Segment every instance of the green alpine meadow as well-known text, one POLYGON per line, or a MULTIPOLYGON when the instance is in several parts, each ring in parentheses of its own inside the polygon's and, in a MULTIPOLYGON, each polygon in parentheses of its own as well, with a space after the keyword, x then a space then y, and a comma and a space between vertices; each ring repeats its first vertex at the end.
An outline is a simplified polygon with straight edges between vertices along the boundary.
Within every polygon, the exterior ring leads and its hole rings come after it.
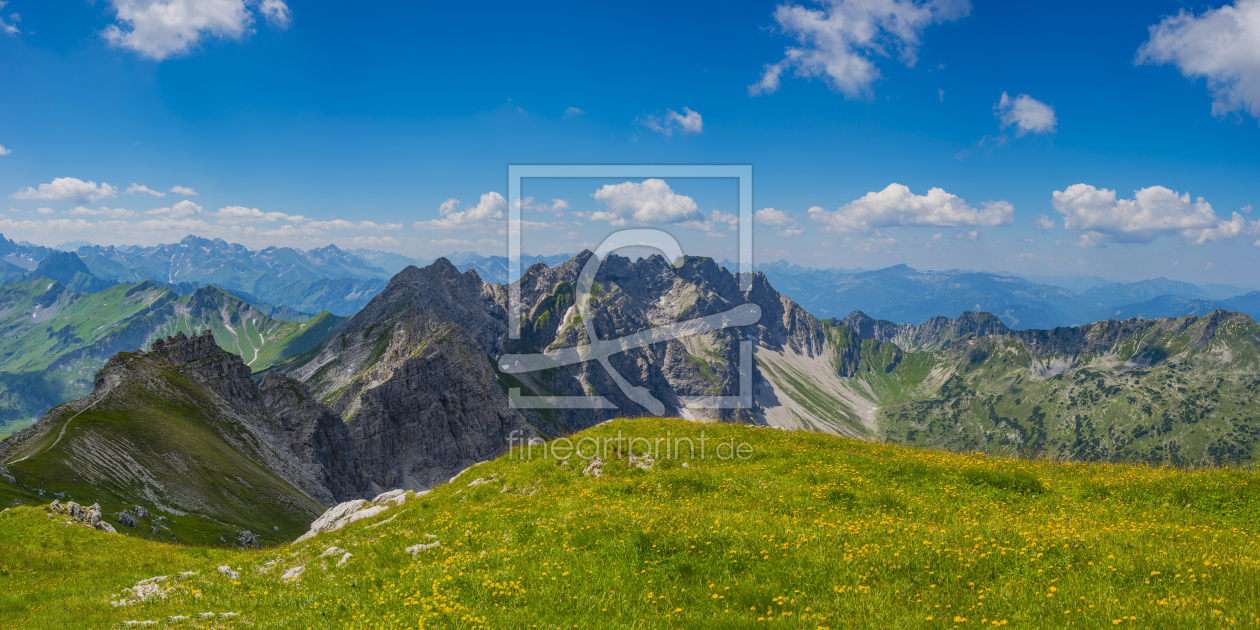
POLYGON ((1260 597, 1259 472, 1250 468, 1203 469, 1053 462, 906 447, 812 433, 670 420, 618 420, 571 436, 569 446, 604 455, 597 470, 577 453, 561 459, 555 442, 516 449, 429 491, 382 503, 387 509, 298 543, 241 551, 171 544, 94 531, 43 505, 13 507, 0 515, 3 619, 12 627, 61 628, 68 618, 85 627, 123 627, 150 620, 158 627, 380 628, 763 627, 853 628, 1066 627, 1214 628, 1255 625, 1260 597), (748 446, 743 459, 713 447, 724 442, 748 446), (683 444, 666 458, 662 438, 683 444))

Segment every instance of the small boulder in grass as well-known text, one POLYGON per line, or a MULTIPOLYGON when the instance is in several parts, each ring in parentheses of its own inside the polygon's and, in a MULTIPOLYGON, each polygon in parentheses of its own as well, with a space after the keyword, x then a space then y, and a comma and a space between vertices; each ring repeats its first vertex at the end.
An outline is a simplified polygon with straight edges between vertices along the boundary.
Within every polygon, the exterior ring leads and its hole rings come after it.
POLYGON ((304 572, 305 568, 304 566, 297 566, 289 569, 284 572, 281 577, 282 580, 294 580, 300 576, 304 572))
POLYGON ((436 541, 426 544, 420 544, 414 545, 405 549, 406 552, 412 554, 413 556, 419 552, 437 547, 441 545, 440 541, 436 541))
POLYGON ((346 552, 338 562, 336 566, 341 567, 345 565, 352 557, 352 553, 346 552))
POLYGON ((228 566, 219 566, 217 570, 221 573, 227 575, 230 579, 234 580, 238 579, 239 574, 228 566))
POLYGON ((404 489, 395 489, 380 494, 371 500, 372 503, 381 504, 391 502, 397 505, 403 504, 408 499, 408 491, 404 489))
POLYGON ((324 551, 320 556, 321 558, 345 552, 345 550, 335 546, 331 546, 324 551))

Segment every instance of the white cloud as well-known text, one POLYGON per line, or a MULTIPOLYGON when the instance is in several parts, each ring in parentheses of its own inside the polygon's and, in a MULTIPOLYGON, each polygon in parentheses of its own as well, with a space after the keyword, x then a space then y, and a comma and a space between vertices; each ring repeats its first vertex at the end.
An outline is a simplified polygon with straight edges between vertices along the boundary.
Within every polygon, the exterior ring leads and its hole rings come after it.
POLYGON ((796 40, 799 45, 788 47, 782 60, 765 66, 760 80, 748 90, 753 95, 776 92, 783 73, 790 70, 798 77, 809 79, 821 77, 831 89, 852 99, 867 94, 880 75, 872 58, 895 53, 906 66, 913 67, 916 62, 921 33, 927 26, 964 17, 971 11, 968 0, 823 0, 821 10, 798 5, 781 4, 776 7, 774 18, 780 31, 796 40))
POLYGON ((193 189, 188 187, 180 186, 176 185, 171 188, 169 192, 176 194, 187 197, 193 196, 197 196, 197 192, 193 189))
POLYGON ((551 200, 552 204, 540 203, 535 203, 533 197, 526 197, 520 200, 520 204, 523 210, 539 212, 550 212, 559 215, 571 209, 570 206, 566 200, 557 198, 551 200))
POLYGON ((764 208, 753 213, 754 222, 758 224, 776 228, 776 235, 783 237, 800 236, 804 231, 795 218, 786 210, 777 210, 773 208, 764 208))
POLYGON ((979 230, 960 231, 953 236, 954 240, 961 240, 974 241, 978 239, 980 234, 979 230))
POLYGON ((1198 16, 1183 9, 1176 15, 1167 17, 1149 28, 1151 38, 1138 49, 1136 60, 1139 64, 1173 64, 1189 79, 1205 78, 1213 98, 1212 113, 1219 116, 1241 111, 1245 111, 1260 119, 1260 0, 1237 0, 1234 4, 1208 10, 1198 16))
POLYGON ((35 188, 28 187, 11 195, 13 199, 93 202, 106 198, 111 198, 117 195, 117 188, 105 183, 98 185, 93 181, 84 181, 71 177, 55 178, 51 183, 42 184, 35 188))
POLYGON ((3 156, 11 154, 12 152, 11 150, 2 145, 0 145, 0 156, 3 156))
POLYGON ((152 219, 147 219, 134 224, 126 224, 148 231, 172 231, 184 233, 204 233, 212 227, 202 220, 185 218, 169 217, 161 217, 152 219))
POLYGON ((932 226, 941 227, 1001 226, 1013 223, 1014 207, 1007 201, 989 201, 982 204, 982 209, 971 208, 963 199, 938 188, 931 188, 926 195, 915 195, 904 185, 893 183, 880 192, 871 192, 831 213, 817 206, 808 209, 809 218, 827 232, 864 232, 879 228, 932 226))
POLYGON ((263 0, 259 6, 259 11, 270 25, 282 29, 286 29, 291 25, 292 19, 290 8, 283 0, 263 0))
POLYGON ((739 220, 738 215, 715 209, 711 211, 709 218, 702 220, 690 220, 679 223, 680 227, 706 232, 706 236, 718 238, 727 236, 730 231, 738 230, 739 220))
POLYGON ((503 196, 497 192, 489 192, 481 195, 478 205, 461 210, 461 202, 453 197, 442 203, 439 208, 440 219, 416 222, 412 226, 418 229, 448 230, 463 229, 471 229, 480 230, 500 228, 505 226, 507 203, 503 196))
POLYGON ((646 115, 639 118, 638 122, 651 130, 670 136, 677 132, 684 134, 699 134, 703 132, 703 120, 701 115, 688 107, 683 107, 683 115, 671 109, 667 109, 663 114, 646 115))
POLYGON ((49 214, 54 214, 54 209, 46 207, 41 207, 36 210, 37 213, 46 215, 49 214))
POLYGON ((165 216, 175 218, 183 218, 195 215, 201 213, 202 207, 189 200, 182 200, 169 207, 157 208, 146 211, 146 215, 152 215, 165 216))
MULTIPOLYGON (((354 229, 382 231, 403 229, 404 225, 397 223, 379 223, 365 220, 357 222, 336 219, 327 221, 310 221, 302 224, 304 228, 319 230, 329 229, 334 230, 354 229)), ((306 221, 304 217, 297 215, 290 215, 287 220, 299 222, 306 221)))
POLYGON ((1196 244, 1233 238, 1242 234, 1260 232, 1260 222, 1247 223, 1238 212, 1229 221, 1221 220, 1202 196, 1193 201, 1188 193, 1181 194, 1161 186, 1154 186, 1135 191, 1134 199, 1117 199, 1116 190, 1100 189, 1081 183, 1052 193, 1052 206, 1064 216, 1064 227, 1081 234, 1077 246, 1088 247, 1097 246, 1110 241, 1144 243, 1163 235, 1179 234, 1185 239, 1196 244))
MULTIPOLYGON (((16 13, 11 13, 8 17, 8 21, 2 16, 0 16, 0 31, 12 36, 20 35, 20 30, 16 27, 16 22, 20 21, 20 15, 16 13)), ((3 9, 8 2, 0 0, 0 9, 3 9)), ((3 147, 0 147, 0 155, 4 155, 3 147)))
POLYGON ((1248 214, 1252 212, 1252 208, 1253 209, 1251 204, 1247 204, 1247 205, 1240 208, 1241 211, 1248 214))
POLYGON ((151 0, 109 0, 116 14, 116 22, 105 29, 103 35, 113 45, 132 50, 152 59, 159 61, 186 53, 206 38, 240 39, 251 32, 256 10, 270 24, 279 28, 287 27, 290 20, 289 7, 281 0, 151 0))
POLYGON ((300 215, 294 215, 292 219, 289 215, 279 212, 263 212, 258 209, 239 206, 230 206, 221 208, 217 211, 217 215, 219 223, 247 223, 272 222, 283 219, 304 220, 300 215))
POLYGON ((567 107, 564 113, 564 118, 570 118, 579 117, 585 115, 585 111, 576 107, 567 107))
POLYGON ((689 220, 704 220, 697 203, 688 196, 676 194, 665 181, 658 179, 647 179, 640 183, 630 182, 605 185, 590 196, 604 204, 607 210, 592 213, 589 219, 609 221, 615 226, 625 226, 631 218, 641 224, 676 223, 689 220))
POLYGON ((1054 228, 1056 224, 1055 221, 1046 215, 1041 215, 1033 221, 1033 226, 1039 231, 1043 232, 1054 228))
POLYGON ((1260 221, 1248 223, 1243 216, 1235 211, 1229 221, 1222 220, 1215 227, 1205 228, 1201 230, 1187 230, 1182 234, 1186 239, 1195 244, 1202 244, 1206 242, 1216 242, 1233 239, 1244 234, 1260 233, 1260 221))
POLYGON ((79 206, 70 210, 65 213, 72 216, 103 216, 113 218, 124 218, 134 216, 137 214, 129 209, 119 208, 110 208, 103 206, 95 210, 83 206, 79 206))
POLYGON ((130 195, 140 194, 144 194, 160 198, 165 197, 166 193, 151 189, 146 186, 134 183, 123 192, 130 195))
POLYGON ((1026 94, 1021 94, 1013 99, 1004 91, 998 103, 994 105, 994 112, 1001 122, 1004 128, 1015 127, 1017 137, 1030 133, 1037 134, 1055 133, 1057 125, 1057 120, 1053 107, 1035 99, 1026 94))

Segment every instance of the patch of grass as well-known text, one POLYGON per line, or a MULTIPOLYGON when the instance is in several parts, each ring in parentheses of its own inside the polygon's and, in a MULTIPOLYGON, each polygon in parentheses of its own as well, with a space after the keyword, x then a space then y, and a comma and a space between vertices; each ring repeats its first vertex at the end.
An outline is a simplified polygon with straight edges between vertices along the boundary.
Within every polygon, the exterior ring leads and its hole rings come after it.
POLYGON ((646 472, 611 454, 598 478, 550 460, 505 456, 403 505, 298 545, 248 552, 211 550, 148 542, 61 525, 36 506, 13 509, 0 516, 0 623, 30 628, 62 628, 68 618, 83 627, 119 627, 122 622, 186 615, 206 627, 299 628, 742 627, 913 628, 993 627, 1049 628, 1076 627, 1209 628, 1260 625, 1260 475, 1254 471, 1169 469, 1138 466, 1065 464, 923 450, 799 432, 664 420, 634 420, 605 424, 572 437, 707 437, 706 456, 682 461, 663 459, 646 472), (163 597, 117 609, 108 603, 122 588, 156 575, 170 575, 163 597), (757 456, 746 460, 716 458, 713 443, 749 443, 757 456), (319 554, 334 544, 354 554, 345 566, 319 554), (413 555, 403 549, 434 540, 442 545, 413 555), (240 616, 202 621, 198 613, 238 612, 240 616), (283 569, 306 567, 297 580, 280 580, 283 569), (233 581, 215 570, 230 565, 241 574, 233 581), (1037 483, 1046 490, 1012 497, 1037 483), (1104 498, 1090 496, 1101 485, 1111 490, 1104 498), (494 482, 469 487, 475 477, 494 482))
POLYGON ((973 468, 963 471, 962 478, 967 482, 975 486, 986 486, 1000 490, 1004 490, 1020 494, 1029 494, 1044 493, 1046 489, 1044 484, 1034 474, 1024 471, 989 470, 973 468))

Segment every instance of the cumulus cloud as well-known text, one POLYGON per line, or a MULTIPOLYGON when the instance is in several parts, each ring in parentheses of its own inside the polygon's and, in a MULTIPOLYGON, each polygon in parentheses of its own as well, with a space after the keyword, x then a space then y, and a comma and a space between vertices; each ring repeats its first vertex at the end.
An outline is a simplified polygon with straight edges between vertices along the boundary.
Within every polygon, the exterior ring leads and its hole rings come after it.
POLYGON ((1041 215, 1032 222, 1033 226, 1039 231, 1043 232, 1054 228, 1056 224, 1055 221, 1046 215, 1041 215))
POLYGON ((45 207, 41 207, 36 210, 37 213, 46 215, 49 214, 54 214, 55 211, 51 208, 45 207))
POLYGON ((613 226, 625 226, 631 218, 641 224, 676 223, 691 220, 704 220, 696 201, 689 197, 675 193, 664 180, 648 179, 640 183, 633 182, 605 185, 590 196, 604 204, 606 210, 593 212, 589 218, 593 220, 609 221, 613 226))
POLYGON ((1046 134, 1055 132, 1057 125, 1057 120, 1053 107, 1035 99, 1026 94, 1021 94, 1012 99, 1007 93, 1003 92, 998 103, 994 105, 994 112, 1001 122, 1004 128, 1014 128, 1017 136, 1022 136, 1030 133, 1035 134, 1046 134))
POLYGON ((172 187, 169 192, 187 197, 193 196, 197 196, 197 192, 191 188, 177 185, 172 187))
POLYGON ((169 207, 157 208, 146 211, 146 215, 164 216, 174 218, 185 218, 201 213, 202 207, 188 200, 182 200, 169 207))
POLYGON ((166 193, 151 189, 146 186, 134 183, 123 192, 130 195, 143 194, 160 198, 165 197, 166 193))
POLYGON ((646 115, 639 118, 639 123, 654 131, 670 136, 677 132, 684 134, 699 134, 703 132, 703 120, 701 114, 684 106, 682 115, 670 108, 661 114, 646 115))
POLYGON ((754 222, 760 225, 776 228, 776 235, 783 237, 800 236, 804 231, 795 218, 786 210, 777 210, 773 208, 764 208, 753 213, 754 222))
POLYGON ((1115 190, 1101 189, 1081 183, 1052 193, 1052 206, 1064 216, 1064 227, 1081 234, 1077 246, 1090 247, 1112 242, 1146 243, 1164 235, 1180 235, 1189 242, 1198 244, 1229 239, 1245 234, 1260 232, 1260 222, 1247 223, 1236 211, 1230 220, 1222 220, 1202 197, 1192 200, 1188 193, 1182 194, 1161 186, 1154 186, 1135 191, 1133 199, 1118 199, 1115 190))
POLYGON ((11 195, 13 199, 85 202, 94 202, 102 199, 116 197, 118 189, 104 182, 98 186, 94 181, 84 181, 71 177, 55 178, 51 183, 42 184, 35 188, 28 187, 11 195))
POLYGON ((415 222, 412 226, 418 229, 446 230, 467 229, 481 230, 504 227, 508 205, 503 196, 497 192, 489 192, 482 195, 477 205, 466 208, 462 207, 459 199, 451 198, 439 205, 440 218, 426 221, 415 222))
POLYGON ((915 195, 904 185, 893 183, 880 192, 871 192, 833 212, 814 206, 807 213, 810 219, 825 231, 833 233, 865 232, 880 228, 899 227, 960 227, 1008 225, 1013 222, 1014 210, 1012 205, 1005 201, 989 201, 981 204, 981 209, 972 208, 961 198, 938 188, 931 188, 926 195, 915 195))
POLYGON ((1157 65, 1172 64, 1186 77, 1193 80, 1204 78, 1213 98, 1212 113, 1218 116, 1245 111, 1260 120, 1260 0, 1237 0, 1234 4, 1208 10, 1197 16, 1183 9, 1176 15, 1167 17, 1149 28, 1150 38, 1138 50, 1135 63, 1157 65))
POLYGON ((964 17, 970 12, 968 0, 823 0, 819 9, 793 4, 781 4, 776 7, 774 19, 780 32, 796 40, 797 45, 786 48, 784 58, 775 63, 765 65, 760 80, 748 88, 751 95, 773 93, 779 89, 783 73, 791 71, 798 78, 822 78, 832 90, 853 98, 868 94, 872 85, 881 76, 873 58, 895 54, 908 67, 915 66, 921 34, 928 26, 964 17))
POLYGON ((0 144, 0 156, 4 156, 12 153, 12 151, 8 149, 4 146, 0 144))
POLYGON ((116 23, 105 28, 103 35, 112 45, 132 50, 146 57, 159 61, 187 53, 206 38, 240 39, 251 32, 256 13, 261 15, 272 27, 287 28, 291 20, 289 6, 282 0, 109 0, 116 15, 116 23))

